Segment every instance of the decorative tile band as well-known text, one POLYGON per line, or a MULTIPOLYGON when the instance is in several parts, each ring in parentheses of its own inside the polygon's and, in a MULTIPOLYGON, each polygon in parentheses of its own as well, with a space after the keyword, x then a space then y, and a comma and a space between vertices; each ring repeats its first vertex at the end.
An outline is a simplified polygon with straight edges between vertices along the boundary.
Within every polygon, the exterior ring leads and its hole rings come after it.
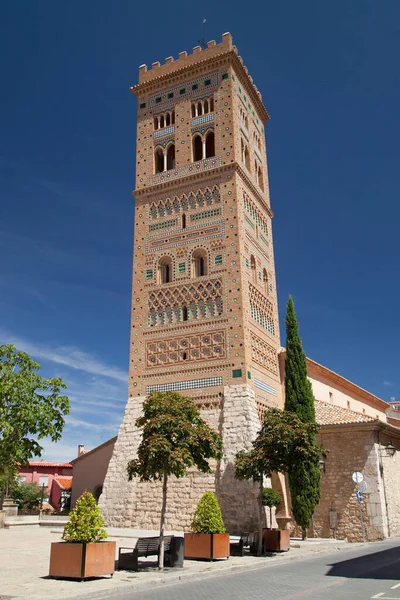
POLYGON ((209 122, 214 120, 214 113, 212 113, 193 119, 191 122, 191 126, 193 127, 197 125, 209 122))
POLYGON ((181 177, 186 175, 190 175, 194 173, 204 171, 218 167, 222 165, 222 157, 213 157, 211 158, 205 159, 177 169, 172 169, 159 174, 153 175, 148 178, 148 184, 153 185, 181 177))
POLYGON ((151 385, 146 387, 146 393, 149 393, 153 391, 159 392, 176 391, 201 388, 222 385, 222 376, 217 376, 219 377, 214 377, 195 380, 189 380, 185 381, 166 384, 159 384, 151 385))
POLYGON ((158 138, 168 134, 174 133, 175 129, 174 125, 161 130, 155 131, 153 135, 155 137, 153 138, 158 138))
POLYGON ((219 73, 215 73, 211 74, 208 74, 200 78, 170 89, 164 92, 155 94, 148 99, 148 105, 149 109, 159 108, 165 104, 171 104, 184 97, 196 96, 200 93, 211 90, 219 84, 219 73))
POLYGON ((278 395, 276 389, 268 385, 257 379, 254 379, 254 386, 262 390, 271 394, 272 395, 276 396, 278 395))
POLYGON ((207 226, 201 225, 197 226, 192 230, 185 230, 185 233, 180 233, 173 235, 169 235, 168 238, 163 237, 146 239, 146 252, 153 252, 160 248, 164 249, 190 243, 198 240, 204 240, 217 237, 224 237, 224 221, 219 222, 212 226, 207 226))

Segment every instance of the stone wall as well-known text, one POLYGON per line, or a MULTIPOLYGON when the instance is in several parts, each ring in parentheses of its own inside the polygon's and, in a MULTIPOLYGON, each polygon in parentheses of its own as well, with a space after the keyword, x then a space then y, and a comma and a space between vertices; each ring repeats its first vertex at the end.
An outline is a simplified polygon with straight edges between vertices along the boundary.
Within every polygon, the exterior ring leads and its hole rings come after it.
POLYGON ((395 438, 392 434, 386 434, 382 432, 379 436, 379 448, 380 458, 382 465, 382 478, 384 486, 384 501, 387 506, 388 526, 388 533, 390 537, 400 536, 400 440, 395 438), (387 451, 386 447, 389 441, 395 446, 396 450, 394 456, 390 456, 387 451))
MULTIPOLYGON (((356 496, 357 487, 351 477, 353 472, 358 471, 362 473, 367 486, 367 490, 363 497, 361 508, 364 517, 366 540, 371 541, 382 539, 387 535, 385 524, 384 506, 382 504, 382 483, 380 475, 375 432, 371 428, 351 427, 323 427, 319 435, 319 440, 328 452, 326 460, 326 471, 322 475, 322 495, 320 503, 314 514, 314 534, 319 537, 332 537, 334 531, 330 528, 329 513, 332 506, 336 509, 338 522, 336 533, 337 539, 346 539, 351 542, 362 541, 362 530, 360 514, 360 504, 356 496)), ((309 531, 309 535, 313 535, 313 531, 309 531)))
MULTIPOLYGON (((257 487, 251 482, 237 482, 234 476, 234 457, 239 450, 249 448, 260 427, 253 391, 248 385, 225 386, 222 408, 201 411, 203 418, 222 435, 224 444, 224 457, 219 464, 213 463, 211 474, 203 474, 191 469, 188 476, 181 479, 171 478, 168 487, 166 530, 189 530, 194 511, 201 495, 208 490, 213 490, 219 499, 226 527, 232 533, 256 529, 258 522, 258 514, 257 487)), ((128 402, 123 420, 110 462, 99 504, 108 526, 147 529, 155 529, 159 527, 161 503, 161 482, 142 483, 137 480, 128 481, 126 470, 127 462, 136 456, 140 438, 140 431, 133 425, 141 412, 143 397, 131 397, 128 402)))

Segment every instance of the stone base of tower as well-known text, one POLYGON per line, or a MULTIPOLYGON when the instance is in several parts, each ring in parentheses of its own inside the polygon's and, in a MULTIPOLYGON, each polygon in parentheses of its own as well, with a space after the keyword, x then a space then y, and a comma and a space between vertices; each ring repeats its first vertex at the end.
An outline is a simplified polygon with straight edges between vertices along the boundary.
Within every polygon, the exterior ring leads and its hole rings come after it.
MULTIPOLYGON (((170 478, 168 488, 166 524, 166 530, 189 530, 197 503, 202 494, 209 490, 214 491, 220 503, 226 528, 231 533, 255 530, 258 526, 258 490, 256 485, 251 482, 238 482, 234 476, 234 461, 237 451, 244 449, 249 449, 260 428, 253 389, 244 384, 224 387, 221 407, 201 411, 202 417, 217 431, 222 435, 224 447, 224 458, 218 463, 212 463, 212 472, 204 475, 193 469, 186 477, 180 479, 170 478)), ((160 522, 161 498, 161 482, 143 483, 136 479, 128 482, 127 469, 128 461, 136 457, 142 433, 135 427, 135 422, 141 413, 141 407, 145 397, 132 397, 128 401, 124 417, 109 465, 99 503, 105 519, 107 526, 143 529, 158 529, 160 522)))

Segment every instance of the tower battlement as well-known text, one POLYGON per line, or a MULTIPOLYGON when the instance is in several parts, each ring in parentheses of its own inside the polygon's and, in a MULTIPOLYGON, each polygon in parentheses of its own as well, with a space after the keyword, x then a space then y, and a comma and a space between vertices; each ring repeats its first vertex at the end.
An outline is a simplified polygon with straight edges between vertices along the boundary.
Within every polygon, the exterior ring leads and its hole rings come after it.
MULTIPOLYGON (((177 59, 171 56, 166 58, 163 65, 159 61, 153 62, 150 68, 145 64, 139 66, 139 83, 129 89, 139 98, 145 92, 145 88, 156 85, 163 85, 164 81, 169 80, 172 76, 190 68, 200 66, 202 62, 231 55, 245 81, 249 88, 249 93, 255 94, 258 100, 262 105, 262 96, 243 62, 242 58, 238 53, 237 47, 233 45, 232 35, 228 32, 222 34, 222 40, 219 44, 214 40, 209 41, 206 48, 202 49, 200 45, 194 47, 191 54, 185 51, 180 52, 177 59)), ((265 111, 267 120, 268 116, 264 106, 265 111)))

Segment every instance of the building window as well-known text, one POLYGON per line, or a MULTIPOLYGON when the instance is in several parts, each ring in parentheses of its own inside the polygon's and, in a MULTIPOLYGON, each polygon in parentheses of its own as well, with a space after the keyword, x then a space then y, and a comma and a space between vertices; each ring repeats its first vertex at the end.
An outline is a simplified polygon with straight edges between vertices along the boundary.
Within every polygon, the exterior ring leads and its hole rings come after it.
POLYGON ((192 257, 192 277, 200 277, 206 275, 208 270, 207 267, 208 257, 206 249, 198 249, 193 252, 192 257))
POLYGON ((194 118, 211 113, 214 109, 214 100, 212 95, 211 97, 200 100, 192 103, 191 110, 192 118, 194 118))
POLYGON ((48 485, 48 476, 40 476, 39 479, 39 486, 43 486, 47 487, 48 485))
POLYGON ((155 174, 160 173, 164 171, 164 153, 162 148, 158 147, 155 151, 155 174))
POLYGON ((175 168, 175 146, 174 144, 170 144, 167 149, 167 155, 166 153, 167 163, 167 170, 170 170, 175 168))
POLYGON ((185 229, 186 227, 186 215, 187 214, 183 213, 181 219, 181 223, 182 229, 185 229))
POLYGON ((188 321, 188 310, 187 306, 183 306, 182 309, 182 320, 184 321, 188 321))
POLYGON ((18 483, 26 483, 27 477, 25 476, 18 476, 17 479, 18 483))
POLYGON ((215 156, 215 138, 214 133, 215 132, 211 131, 206 135, 206 158, 209 158, 215 156))
POLYGON ((199 161, 202 160, 203 156, 202 138, 199 134, 194 136, 193 141, 193 162, 199 161))
POLYGON ((265 293, 268 294, 268 275, 266 270, 264 267, 263 272, 263 280, 265 293))
POLYGON ((160 259, 158 266, 158 284, 169 283, 172 281, 172 261, 171 257, 167 256, 160 259))
POLYGON ((257 279, 256 268, 256 263, 255 259, 253 255, 251 255, 250 262, 251 269, 252 273, 252 279, 253 283, 256 283, 257 279))

